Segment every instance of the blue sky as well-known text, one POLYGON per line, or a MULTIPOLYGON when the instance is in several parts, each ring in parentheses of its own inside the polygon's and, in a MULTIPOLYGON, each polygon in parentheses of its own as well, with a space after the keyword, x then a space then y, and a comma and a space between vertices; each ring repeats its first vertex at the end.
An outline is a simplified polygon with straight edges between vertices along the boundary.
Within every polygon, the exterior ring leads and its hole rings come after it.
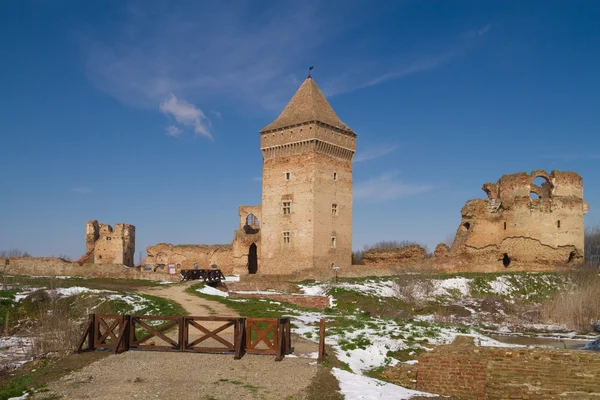
POLYGON ((38 256, 65 254, 77 258, 85 251, 85 222, 92 219, 111 224, 122 222, 135 224, 138 250, 159 242, 182 243, 229 243, 238 220, 237 205, 261 203, 259 130, 275 119, 306 75, 308 66, 315 65, 313 76, 342 120, 358 133, 358 149, 354 165, 354 249, 381 240, 413 240, 432 248, 457 229, 461 208, 468 199, 484 196, 481 185, 508 173, 541 169, 574 170, 582 175, 590 208, 585 224, 600 224, 600 112, 600 3, 595 1, 349 1, 145 2, 5 1, 0 18, 0 48, 2 52, 0 112, 0 249, 19 248, 38 256))

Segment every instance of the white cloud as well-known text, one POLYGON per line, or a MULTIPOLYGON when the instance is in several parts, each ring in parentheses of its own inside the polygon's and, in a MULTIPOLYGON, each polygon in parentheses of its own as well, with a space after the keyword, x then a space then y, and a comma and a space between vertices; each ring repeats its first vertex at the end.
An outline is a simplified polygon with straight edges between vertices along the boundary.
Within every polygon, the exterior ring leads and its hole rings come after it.
POLYGON ((81 186, 79 187, 71 188, 71 191, 82 194, 88 194, 92 192, 91 188, 85 186, 81 186))
POLYGON ((378 158, 386 155, 396 150, 399 145, 395 144, 393 145, 383 145, 359 151, 352 161, 357 162, 361 162, 369 160, 378 158))
POLYGON ((353 193, 354 197, 359 200, 366 200, 370 202, 377 202, 396 199, 426 192, 434 188, 430 185, 421 184, 419 185, 405 183, 397 178, 398 173, 383 174, 378 177, 361 182, 357 182, 354 186, 353 193))
MULTIPOLYGON (((164 113, 173 116, 178 123, 184 126, 193 128, 196 134, 197 133, 212 139, 212 136, 209 130, 210 126, 210 121, 205 115, 202 110, 194 105, 183 100, 179 100, 175 95, 171 94, 160 104, 160 110, 164 113)), ((176 136, 182 133, 180 129, 174 126, 167 127, 167 133, 171 136, 176 136)))
POLYGON ((166 128, 165 129, 166 132, 168 136, 176 137, 181 134, 182 130, 179 128, 173 125, 171 125, 166 128))

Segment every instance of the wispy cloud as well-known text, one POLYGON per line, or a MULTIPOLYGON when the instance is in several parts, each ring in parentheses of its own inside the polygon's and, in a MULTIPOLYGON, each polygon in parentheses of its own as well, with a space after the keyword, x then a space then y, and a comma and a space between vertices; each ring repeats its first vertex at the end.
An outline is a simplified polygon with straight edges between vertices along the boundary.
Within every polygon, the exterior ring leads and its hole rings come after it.
POLYGON ((359 151, 352 161, 356 162, 361 162, 378 158, 386 155, 391 153, 397 149, 398 145, 394 144, 395 145, 381 145, 367 149, 359 151))
MULTIPOLYGON (((175 95, 171 94, 160 104, 160 110, 165 114, 173 116, 178 123, 186 127, 192 127, 195 133, 205 136, 212 139, 212 136, 209 130, 211 124, 209 119, 207 118, 202 110, 194 105, 183 100, 178 99, 175 95)), ((181 131, 177 132, 178 127, 170 126, 172 127, 167 128, 167 135, 176 136, 181 133, 181 131), (169 129, 170 128, 175 128, 177 129, 169 129)))
POLYGON ((165 129, 168 136, 176 137, 180 135, 182 131, 181 130, 181 129, 173 125, 170 125, 165 129))
POLYGON ((363 200, 371 202, 378 202, 396 199, 419 194, 432 190, 433 186, 425 184, 413 184, 405 183, 398 178, 398 173, 386 173, 374 178, 361 182, 357 182, 354 186, 353 192, 354 196, 357 200, 363 200))
POLYGON ((440 49, 431 53, 401 60, 389 60, 383 65, 392 65, 390 69, 377 71, 377 66, 371 63, 366 63, 350 69, 327 82, 324 89, 327 96, 333 96, 377 85, 393 79, 399 79, 410 75, 424 72, 435 69, 451 61, 464 54, 476 44, 491 28, 491 23, 480 28, 468 31, 454 39, 451 43, 440 49))
POLYGON ((79 186, 81 187, 76 187, 69 189, 72 191, 81 194, 88 194, 92 192, 92 189, 88 187, 84 186, 79 186))

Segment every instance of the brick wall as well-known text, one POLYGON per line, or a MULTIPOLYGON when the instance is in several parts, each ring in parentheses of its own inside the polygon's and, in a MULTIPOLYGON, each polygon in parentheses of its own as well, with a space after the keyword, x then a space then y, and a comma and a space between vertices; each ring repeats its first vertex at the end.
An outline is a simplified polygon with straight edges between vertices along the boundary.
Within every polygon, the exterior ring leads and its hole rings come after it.
POLYGON ((466 399, 488 400, 503 399, 543 400, 562 399, 597 399, 600 392, 600 354, 592 351, 530 348, 512 348, 478 347, 459 339, 459 343, 441 346, 419 358, 417 377, 417 388, 424 391, 466 399))

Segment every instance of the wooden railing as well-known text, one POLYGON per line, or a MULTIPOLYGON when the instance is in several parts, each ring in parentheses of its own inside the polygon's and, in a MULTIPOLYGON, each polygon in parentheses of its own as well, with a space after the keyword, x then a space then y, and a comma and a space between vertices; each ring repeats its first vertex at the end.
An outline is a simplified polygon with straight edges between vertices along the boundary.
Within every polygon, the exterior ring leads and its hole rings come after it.
POLYGON ((246 352, 250 354, 276 354, 276 361, 282 360, 286 354, 291 354, 291 331, 289 318, 241 318, 237 317, 159 316, 135 315, 91 314, 84 334, 78 345, 77 352, 101 349, 112 350, 115 354, 129 350, 174 351, 205 353, 233 353, 235 359, 240 359, 246 352))

